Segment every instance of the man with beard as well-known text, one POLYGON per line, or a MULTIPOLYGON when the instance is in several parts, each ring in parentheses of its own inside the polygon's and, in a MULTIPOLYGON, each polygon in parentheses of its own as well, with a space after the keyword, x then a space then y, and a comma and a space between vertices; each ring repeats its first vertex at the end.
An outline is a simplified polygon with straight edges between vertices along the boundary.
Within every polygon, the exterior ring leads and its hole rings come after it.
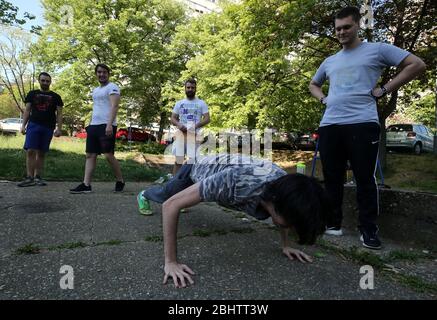
POLYGON ((177 102, 172 112, 171 121, 179 130, 177 131, 172 151, 176 158, 175 164, 173 170, 173 175, 176 175, 184 161, 186 154, 190 158, 195 158, 195 154, 198 149, 200 142, 198 141, 200 136, 199 129, 206 125, 210 122, 210 117, 208 107, 204 101, 196 97, 196 80, 190 79, 185 82, 185 88, 186 98, 177 102))
POLYGON ((61 136, 62 122, 62 112, 63 102, 61 98, 57 93, 50 91, 51 77, 48 73, 43 72, 39 74, 38 79, 40 86, 40 90, 34 90, 29 92, 25 99, 26 107, 23 117, 21 132, 26 135, 24 147, 26 151, 26 161, 27 175, 25 179, 17 185, 23 187, 38 185, 39 186, 45 186, 46 182, 40 177, 44 166, 45 155, 48 151, 53 135, 57 137, 61 136))
POLYGON ((95 73, 100 84, 100 86, 94 89, 92 94, 93 102, 93 109, 91 123, 86 129, 87 133, 86 148, 86 160, 84 178, 83 182, 75 188, 70 190, 71 193, 89 193, 92 191, 91 184, 91 180, 93 172, 96 166, 96 160, 98 155, 103 153, 114 173, 116 178, 115 188, 114 192, 122 192, 125 185, 119 164, 114 155, 115 145, 115 136, 117 129, 116 117, 120 101, 120 90, 117 85, 109 81, 110 71, 109 67, 103 64, 98 64, 95 68, 95 73))

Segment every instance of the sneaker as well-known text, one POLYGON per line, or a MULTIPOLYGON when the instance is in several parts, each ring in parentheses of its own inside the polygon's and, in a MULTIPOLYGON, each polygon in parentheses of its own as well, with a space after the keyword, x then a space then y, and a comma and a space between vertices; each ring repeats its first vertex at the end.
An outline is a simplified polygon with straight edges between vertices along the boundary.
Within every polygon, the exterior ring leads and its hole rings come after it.
POLYGON ((82 183, 75 188, 74 189, 70 189, 70 193, 75 194, 86 193, 90 193, 92 190, 91 185, 87 186, 83 183, 82 183))
POLYGON ((27 176, 29 177, 27 177, 21 182, 16 185, 19 187, 25 187, 32 186, 36 185, 35 181, 33 177, 27 176))
POLYGON ((324 234, 329 235, 338 236, 342 236, 343 234, 341 227, 327 227, 324 233, 324 234))
POLYGON ((34 179, 36 184, 36 185, 41 186, 45 186, 47 185, 46 181, 41 178, 41 177, 37 175, 37 177, 36 175, 34 179))
POLYGON ((379 229, 376 226, 376 231, 371 230, 363 228, 360 228, 361 235, 360 238, 364 247, 371 249, 377 250, 381 249, 381 242, 378 237, 377 234, 379 229))
POLYGON ((117 181, 115 185, 115 189, 114 192, 122 192, 124 188, 125 184, 124 182, 118 181, 117 181))
POLYGON ((149 201, 143 196, 143 191, 141 191, 137 196, 137 201, 139 209, 140 214, 145 215, 152 215, 153 213, 150 207, 149 201))

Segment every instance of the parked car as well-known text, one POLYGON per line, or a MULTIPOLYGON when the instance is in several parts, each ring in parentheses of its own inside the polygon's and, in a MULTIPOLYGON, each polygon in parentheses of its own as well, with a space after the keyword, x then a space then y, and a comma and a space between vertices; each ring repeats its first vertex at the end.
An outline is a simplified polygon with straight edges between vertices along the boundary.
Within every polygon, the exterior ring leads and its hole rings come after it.
POLYGON ((15 134, 18 132, 20 132, 23 121, 22 119, 18 118, 5 118, 7 119, 0 120, 0 130, 2 133, 11 134, 9 133, 15 134))
POLYGON ((303 150, 315 150, 318 138, 319 138, 319 134, 315 130, 314 132, 298 134, 297 138, 295 140, 295 144, 298 149, 303 150))
POLYGON ((138 141, 142 142, 149 141, 156 141, 156 137, 153 135, 141 129, 132 127, 128 127, 130 128, 119 128, 116 134, 116 138, 119 139, 133 141, 138 141))
POLYGON ((395 124, 387 127, 386 132, 386 146, 388 150, 395 149, 407 149, 413 152, 418 155, 425 151, 432 152, 433 150, 434 137, 430 129, 424 125, 420 124, 395 124))
POLYGON ((86 139, 87 135, 87 133, 85 129, 81 129, 81 130, 75 133, 74 136, 75 137, 83 139, 86 139))

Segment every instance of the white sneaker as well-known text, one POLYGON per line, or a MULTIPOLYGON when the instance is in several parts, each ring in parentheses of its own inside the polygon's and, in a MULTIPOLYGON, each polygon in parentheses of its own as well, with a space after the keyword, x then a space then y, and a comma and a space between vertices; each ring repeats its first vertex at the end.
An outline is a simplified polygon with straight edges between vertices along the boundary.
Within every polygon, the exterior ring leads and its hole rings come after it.
POLYGON ((342 236, 343 234, 342 229, 340 228, 334 227, 330 227, 325 230, 324 234, 329 235, 338 236, 342 236))

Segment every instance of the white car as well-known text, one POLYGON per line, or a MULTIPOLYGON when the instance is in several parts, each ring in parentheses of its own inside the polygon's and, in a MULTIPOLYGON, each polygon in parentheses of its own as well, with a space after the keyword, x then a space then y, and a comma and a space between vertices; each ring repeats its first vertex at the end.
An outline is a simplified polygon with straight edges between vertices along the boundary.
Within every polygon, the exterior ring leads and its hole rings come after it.
POLYGON ((1 120, 0 121, 0 132, 5 133, 12 133, 17 134, 15 133, 20 132, 23 120, 19 118, 9 118, 1 120))

